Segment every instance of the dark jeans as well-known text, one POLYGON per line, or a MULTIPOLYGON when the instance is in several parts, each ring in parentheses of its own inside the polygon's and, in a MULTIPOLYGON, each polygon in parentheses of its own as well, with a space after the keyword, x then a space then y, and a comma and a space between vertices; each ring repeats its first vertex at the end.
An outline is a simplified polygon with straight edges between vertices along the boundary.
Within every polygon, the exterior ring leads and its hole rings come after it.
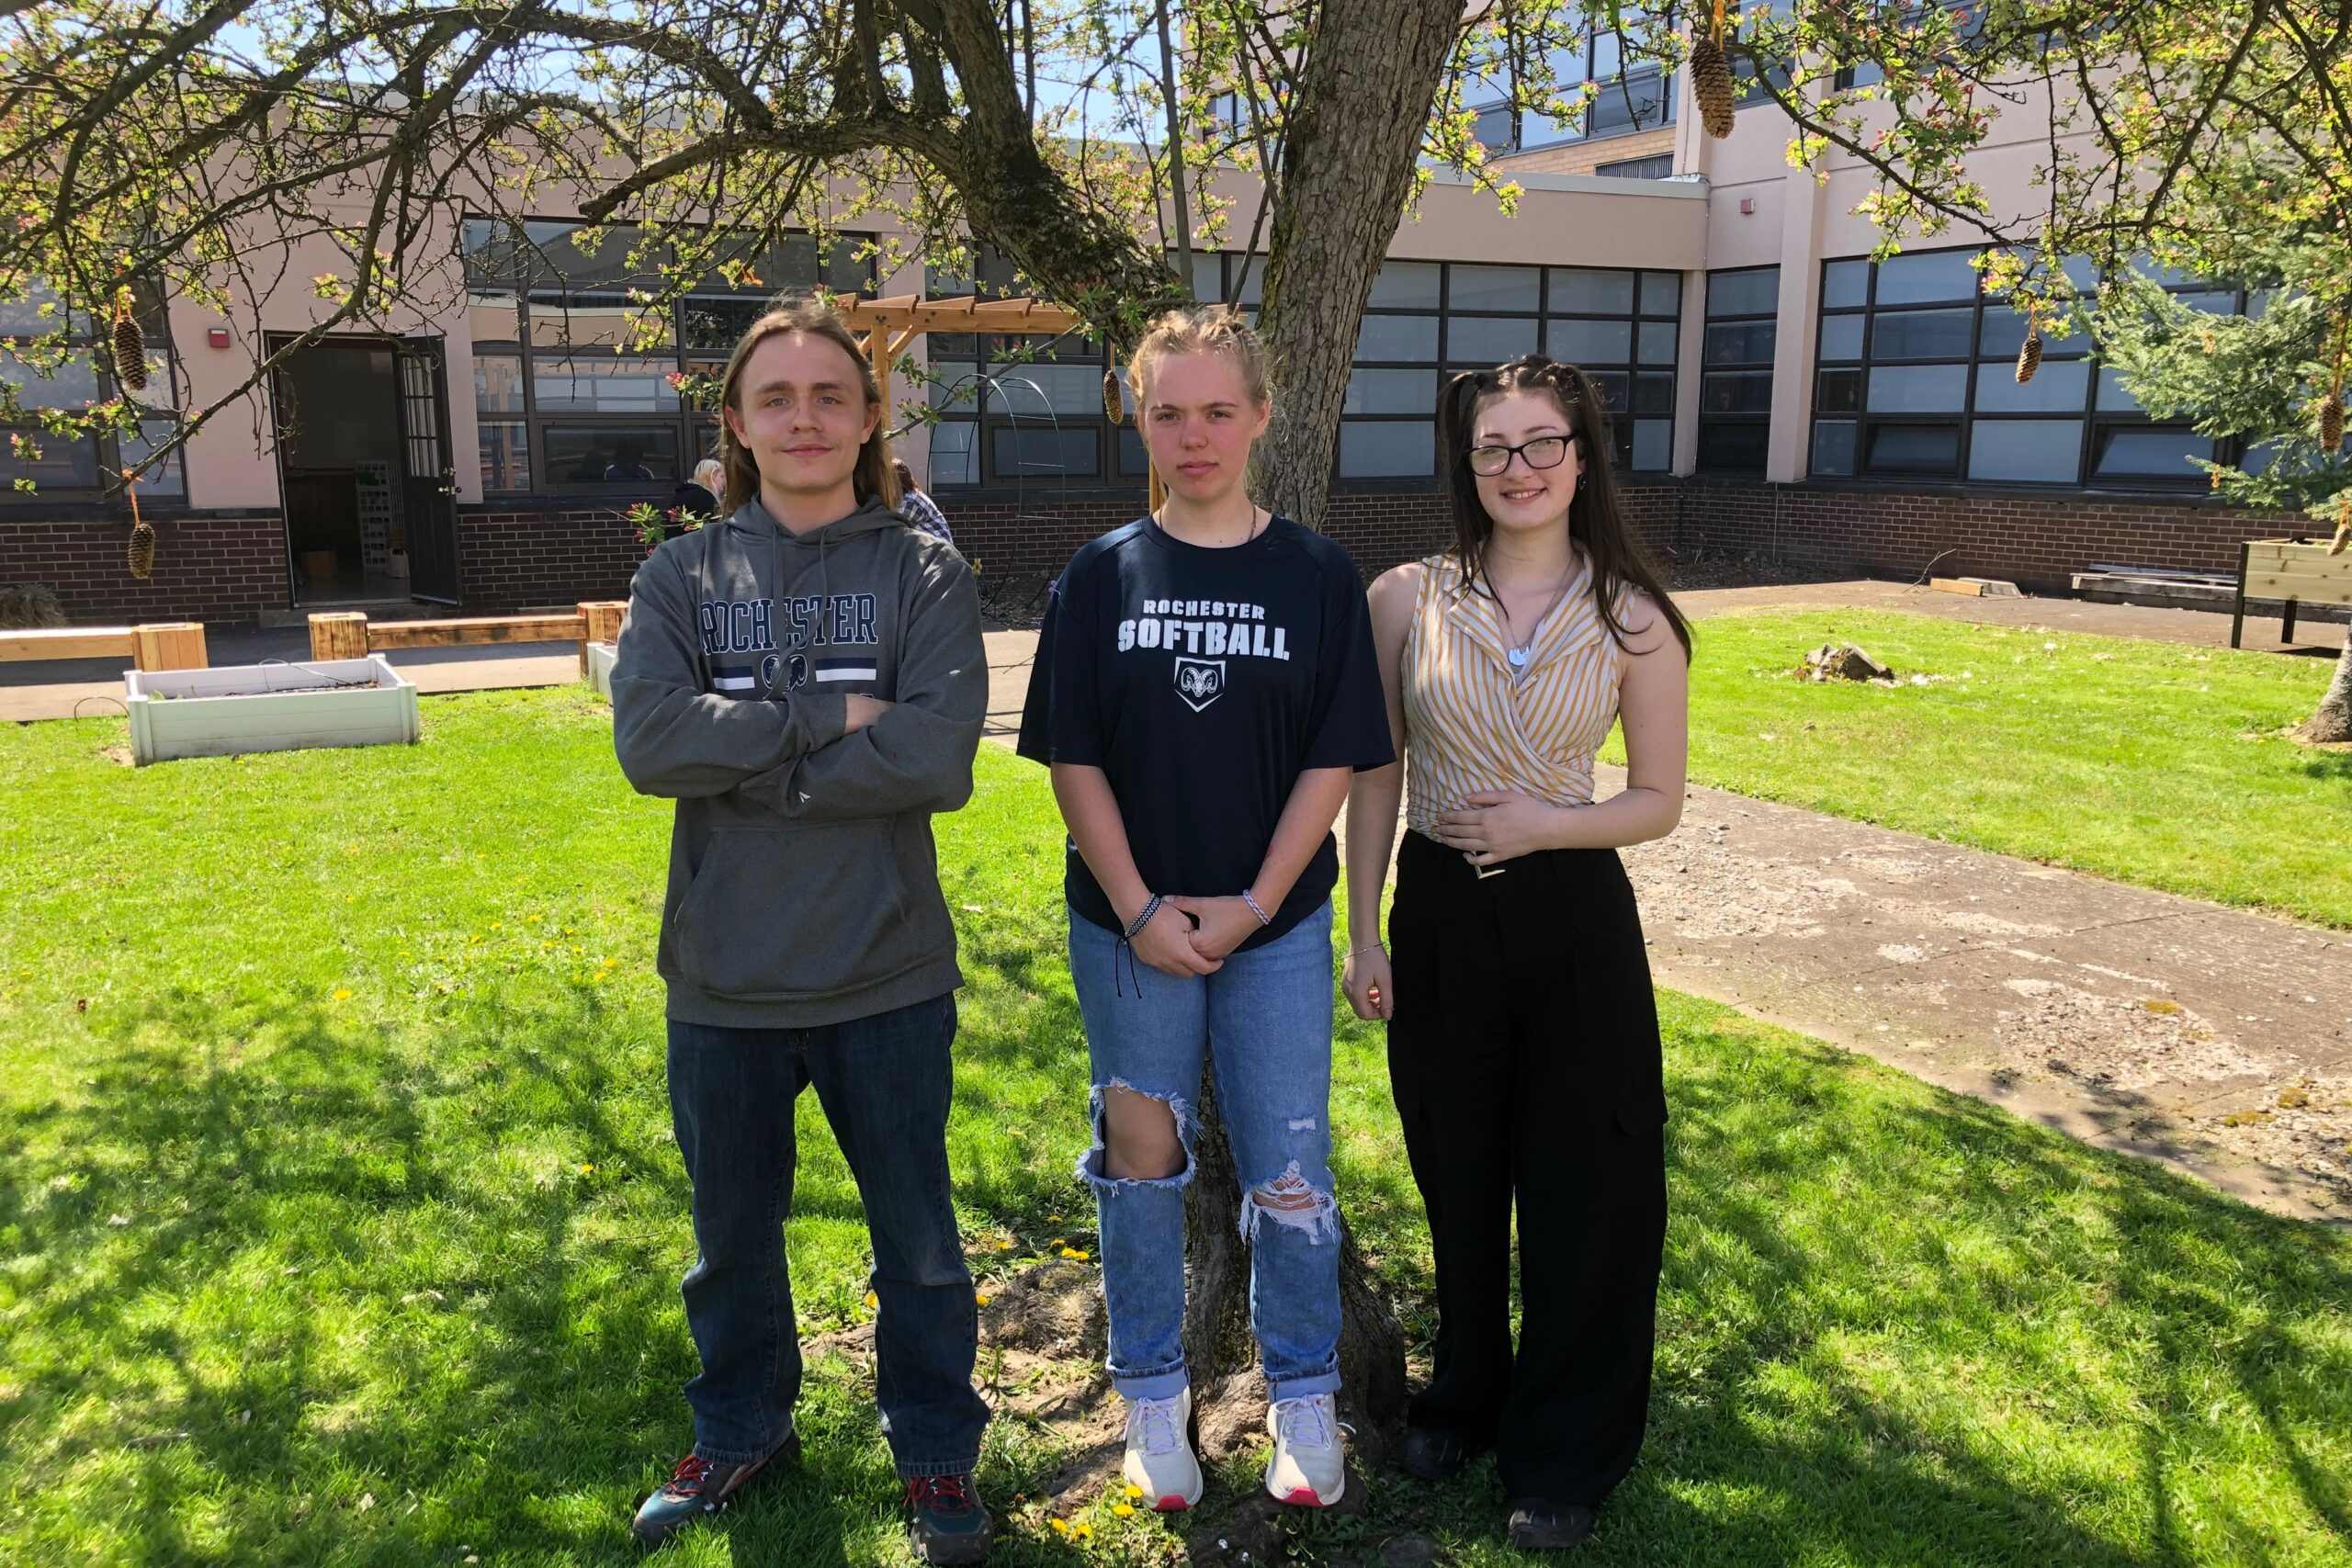
POLYGON ((1412 1401, 1410 1422, 1452 1431, 1475 1447, 1495 1444, 1498 1472, 1510 1495, 1595 1506, 1631 1469, 1643 1443, 1652 1371, 1656 1303, 1667 1214, 1659 1035, 1638 915, 1617 854, 1606 850, 1543 852, 1509 862, 1504 874, 1481 881, 1457 852, 1409 831, 1400 851, 1390 933, 1396 995, 1388 1058, 1409 1160, 1431 1227, 1439 1320, 1430 1384, 1412 1401), (1521 1315, 1515 1354, 1510 1325, 1511 1232, 1515 1205, 1521 1315))
POLYGON ((796 1152, 794 1106, 802 1086, 812 1084, 860 1189, 876 1258, 877 1395, 883 1422, 901 1478, 966 1473, 974 1468, 989 1412, 970 1382, 977 1348, 977 1303, 953 1213, 945 1147, 956 1014, 953 994, 864 1019, 808 1029, 741 1029, 669 1022, 668 1077, 674 1130, 693 1187, 693 1222, 699 1257, 682 1284, 685 1311, 703 1371, 684 1386, 695 1422, 695 1452, 712 1462, 742 1463, 767 1454, 786 1432, 803 1373, 781 1227, 791 1205, 796 1152))

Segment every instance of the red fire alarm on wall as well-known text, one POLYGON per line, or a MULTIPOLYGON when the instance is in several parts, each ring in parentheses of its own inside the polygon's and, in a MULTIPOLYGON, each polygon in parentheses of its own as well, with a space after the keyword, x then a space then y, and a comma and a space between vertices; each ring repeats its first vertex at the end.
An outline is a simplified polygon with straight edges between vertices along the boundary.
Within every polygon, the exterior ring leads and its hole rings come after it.
POLYGON ((1753 197, 1741 197, 1739 203, 1739 210, 1742 215, 1753 215, 1755 209, 1755 202, 1753 197))
POLYGON ((228 328, 222 327, 211 327, 207 330, 207 339, 208 346, 214 349, 228 349, 231 345, 231 335, 228 328))

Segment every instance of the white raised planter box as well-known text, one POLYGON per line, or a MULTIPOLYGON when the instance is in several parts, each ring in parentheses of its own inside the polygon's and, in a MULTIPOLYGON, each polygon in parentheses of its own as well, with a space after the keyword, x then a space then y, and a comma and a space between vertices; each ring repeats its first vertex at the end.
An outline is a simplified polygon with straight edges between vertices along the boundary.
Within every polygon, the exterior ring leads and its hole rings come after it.
POLYGON ((282 750, 417 742, 421 736, 416 691, 382 657, 369 659, 160 671, 126 671, 127 699, 134 761, 140 765, 173 759, 282 750))
POLYGON ((609 643, 591 642, 585 648, 588 679, 595 691, 609 703, 611 699, 611 675, 616 658, 616 645, 609 643))

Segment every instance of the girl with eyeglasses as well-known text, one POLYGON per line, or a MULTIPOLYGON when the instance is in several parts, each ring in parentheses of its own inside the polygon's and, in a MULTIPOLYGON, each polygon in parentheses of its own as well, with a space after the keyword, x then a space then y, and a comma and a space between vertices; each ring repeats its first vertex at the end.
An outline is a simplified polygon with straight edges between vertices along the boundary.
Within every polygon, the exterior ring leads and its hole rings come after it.
POLYGON ((1624 519, 1611 473, 1609 421, 1591 381, 1575 367, 1533 355, 1451 381, 1438 411, 1455 521, 1451 548, 1383 575, 1369 592, 1372 623, 1398 762, 1355 775, 1347 811, 1350 942, 1342 988, 1360 1018, 1387 1021, 1393 1092, 1432 1235, 1439 1321, 1430 1383, 1412 1402, 1403 1464, 1426 1480, 1453 1475, 1473 1451, 1492 1447, 1510 1503, 1509 1538, 1523 1550, 1570 1548, 1589 1534, 1600 1502, 1634 1463, 1645 1432, 1666 1207, 1661 1050, 1638 912, 1616 849, 1669 833, 1683 804, 1690 632, 1624 519), (1627 788, 1596 803, 1594 754, 1622 719, 1628 758, 1627 788), (1387 950, 1378 922, 1401 796, 1407 811, 1387 950), (1510 1321, 1514 1200, 1523 1322, 1515 1356, 1510 1321))

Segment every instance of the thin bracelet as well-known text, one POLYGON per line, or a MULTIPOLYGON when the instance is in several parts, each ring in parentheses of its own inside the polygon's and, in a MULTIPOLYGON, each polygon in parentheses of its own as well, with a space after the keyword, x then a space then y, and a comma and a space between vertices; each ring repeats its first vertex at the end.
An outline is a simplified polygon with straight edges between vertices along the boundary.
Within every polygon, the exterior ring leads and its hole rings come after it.
POLYGON ((1260 905, 1250 889, 1245 888, 1240 896, 1262 927, 1272 925, 1271 918, 1260 905))
POLYGON ((1161 907, 1164 901, 1162 897, 1155 895, 1149 898, 1137 916, 1123 931, 1123 940, 1130 942, 1145 928, 1161 907))
POLYGON ((1385 941, 1376 940, 1374 943, 1353 946, 1350 951, 1350 957, 1361 954, 1363 952, 1375 950, 1385 953, 1385 941))

